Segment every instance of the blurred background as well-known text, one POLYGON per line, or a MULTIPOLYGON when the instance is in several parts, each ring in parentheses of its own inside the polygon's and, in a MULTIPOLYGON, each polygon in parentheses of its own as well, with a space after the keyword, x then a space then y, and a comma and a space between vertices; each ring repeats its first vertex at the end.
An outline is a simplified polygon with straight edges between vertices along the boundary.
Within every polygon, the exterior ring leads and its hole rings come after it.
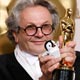
MULTIPOLYGON (((7 30, 8 30, 6 25, 5 22, 5 21, 10 13, 10 12, 12 8, 15 4, 15 2, 18 0, 0 0, 0 54, 4 54, 13 52, 14 46, 15 45, 11 43, 11 42, 7 37, 7 30)), ((57 11, 58 11, 60 18, 61 19, 64 17, 66 12, 67 8, 71 8, 73 11, 72 18, 75 22, 75 26, 74 41, 75 41, 77 45, 76 44, 75 50, 80 51, 80 24, 79 26, 80 22, 80 4, 79 6, 80 0, 49 0, 53 2, 51 3, 54 3, 55 6, 57 11)), ((55 31, 57 35, 55 36, 54 37, 54 38, 57 42, 58 38, 58 37, 60 34, 59 30, 60 32, 60 27, 57 27, 57 29, 55 31)))

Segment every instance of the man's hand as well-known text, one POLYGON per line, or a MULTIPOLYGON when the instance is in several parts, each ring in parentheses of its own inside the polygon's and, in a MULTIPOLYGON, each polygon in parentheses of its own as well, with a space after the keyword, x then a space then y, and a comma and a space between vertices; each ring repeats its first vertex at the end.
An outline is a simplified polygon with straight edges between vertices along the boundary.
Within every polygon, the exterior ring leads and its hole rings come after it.
POLYGON ((50 55, 44 56, 39 55, 39 58, 41 70, 43 74, 41 78, 39 79, 42 80, 52 80, 52 73, 55 69, 59 68, 60 63, 59 63, 61 60, 61 58, 55 58, 55 57, 50 55))

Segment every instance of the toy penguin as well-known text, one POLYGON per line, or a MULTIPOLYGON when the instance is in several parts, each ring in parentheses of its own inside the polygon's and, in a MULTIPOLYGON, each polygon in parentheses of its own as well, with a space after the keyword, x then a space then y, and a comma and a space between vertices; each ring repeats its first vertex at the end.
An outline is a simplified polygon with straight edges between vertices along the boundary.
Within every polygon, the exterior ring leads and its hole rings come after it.
POLYGON ((44 46, 47 51, 44 53, 43 52, 43 56, 48 55, 52 55, 56 58, 60 57, 60 53, 59 49, 57 45, 53 40, 50 40, 46 42, 44 46))

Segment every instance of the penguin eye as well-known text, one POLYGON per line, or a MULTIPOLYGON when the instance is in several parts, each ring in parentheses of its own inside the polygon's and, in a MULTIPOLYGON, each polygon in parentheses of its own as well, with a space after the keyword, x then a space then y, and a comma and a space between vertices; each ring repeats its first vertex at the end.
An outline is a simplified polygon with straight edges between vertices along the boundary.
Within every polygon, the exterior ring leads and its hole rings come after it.
POLYGON ((47 47, 52 47, 52 44, 49 42, 47 45, 47 47))

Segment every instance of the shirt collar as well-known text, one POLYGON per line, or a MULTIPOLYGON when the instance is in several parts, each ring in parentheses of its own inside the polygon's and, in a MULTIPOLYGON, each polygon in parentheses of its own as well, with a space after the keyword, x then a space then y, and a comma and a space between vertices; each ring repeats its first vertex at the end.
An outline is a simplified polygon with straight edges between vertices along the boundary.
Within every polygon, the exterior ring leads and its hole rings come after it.
POLYGON ((17 54, 21 56, 31 65, 35 64, 38 60, 39 62, 38 57, 39 56, 35 56, 27 52, 23 51, 19 48, 19 45, 17 45, 15 49, 15 50, 17 53, 17 54))

